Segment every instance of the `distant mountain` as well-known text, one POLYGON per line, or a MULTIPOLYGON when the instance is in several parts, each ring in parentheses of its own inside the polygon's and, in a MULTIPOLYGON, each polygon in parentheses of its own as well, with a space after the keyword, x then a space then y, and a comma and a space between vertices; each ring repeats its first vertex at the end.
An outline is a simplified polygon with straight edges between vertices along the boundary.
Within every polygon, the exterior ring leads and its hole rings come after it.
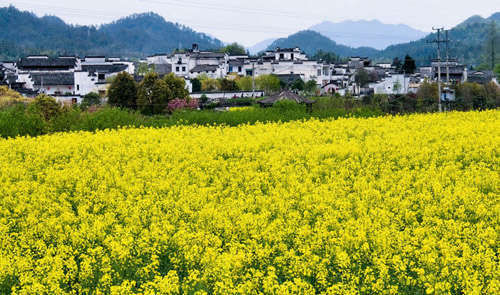
POLYGON ((338 55, 346 57, 347 56, 373 56, 379 53, 377 50, 372 48, 366 47, 354 48, 338 44, 334 41, 314 31, 309 30, 305 30, 289 36, 285 38, 278 39, 271 44, 268 49, 272 50, 278 47, 283 48, 299 47, 307 54, 311 56, 320 50, 328 52, 333 52, 338 55))
MULTIPOLYGON (((378 50, 368 47, 360 47, 356 48, 338 44, 334 41, 323 35, 314 31, 308 30, 299 32, 288 37, 279 39, 271 44, 267 49, 274 49, 277 47, 294 47, 298 46, 311 56, 320 50, 332 52, 342 57, 357 56, 366 56, 378 61, 391 61, 396 57, 403 58, 407 54, 413 57, 416 61, 418 65, 426 65, 430 64, 431 60, 437 56, 437 52, 435 44, 428 43, 437 38, 436 33, 429 34, 423 38, 413 41, 390 46, 383 50, 378 50)), ((482 61, 485 43, 488 38, 491 22, 494 21, 498 24, 498 30, 500 33, 500 13, 496 13, 488 18, 483 18, 479 16, 473 16, 449 31, 450 44, 449 53, 451 58, 458 58, 460 62, 470 65, 479 65, 482 61)), ((446 52, 442 49, 443 57, 446 52)), ((500 45, 498 56, 500 57, 500 45)))
POLYGON ((310 30, 316 31, 340 44, 346 45, 352 47, 372 47, 381 50, 391 45, 417 40, 429 34, 402 24, 397 25, 391 24, 385 24, 377 20, 367 21, 363 20, 361 21, 347 21, 336 23, 326 21, 310 28, 310 30))
POLYGON ((69 25, 56 16, 50 16, 38 17, 32 13, 21 11, 10 5, 10 7, 0 8, 0 55, 0 59, 10 59, 29 54, 43 54, 54 55, 58 54, 77 55, 111 55, 116 56, 139 57, 161 52, 169 52, 177 48, 190 48, 193 43, 198 43, 201 49, 218 49, 224 44, 219 40, 176 23, 168 22, 162 17, 154 13, 136 14, 99 27, 91 26, 77 26, 69 25))
POLYGON ((247 48, 250 53, 250 54, 255 55, 267 49, 271 44, 277 40, 277 38, 270 38, 272 39, 267 39, 254 45, 251 47, 247 48))

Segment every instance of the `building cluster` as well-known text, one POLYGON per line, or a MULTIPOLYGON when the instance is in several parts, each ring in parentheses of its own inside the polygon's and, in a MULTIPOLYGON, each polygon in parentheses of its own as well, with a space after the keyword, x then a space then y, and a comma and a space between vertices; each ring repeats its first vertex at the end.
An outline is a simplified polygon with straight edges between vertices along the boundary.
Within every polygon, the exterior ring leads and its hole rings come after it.
MULTIPOLYGON (((361 95, 368 94, 405 94, 417 91, 424 80, 436 81, 438 74, 438 61, 433 61, 431 66, 417 69, 416 73, 410 74, 402 73, 390 63, 380 63, 374 64, 370 59, 362 57, 350 57, 347 62, 333 63, 327 63, 320 60, 311 60, 298 48, 277 48, 271 51, 267 51, 259 57, 250 57, 246 55, 231 55, 223 53, 200 51, 195 43, 191 50, 169 54, 159 54, 148 57, 146 62, 157 69, 161 69, 161 74, 172 73, 189 81, 202 75, 215 79, 236 76, 250 76, 257 77, 261 75, 272 74, 280 78, 283 83, 290 85, 297 79, 301 79, 305 82, 312 80, 316 82, 322 94, 332 93, 361 95), (363 69, 369 76, 369 84, 361 85, 356 79, 356 74, 363 69)), ((451 76, 449 81, 454 83, 468 81, 482 83, 486 83, 493 80, 494 76, 492 72, 479 72, 469 71, 467 66, 459 64, 455 59, 447 62, 441 62, 441 69, 442 81, 447 81, 447 75, 451 76)))
MULTIPOLYGON (((486 83, 494 79, 493 72, 480 72, 470 71, 467 66, 461 64, 456 60, 444 62, 433 61, 429 67, 418 68, 416 73, 408 74, 402 73, 390 63, 373 63, 370 59, 362 57, 351 57, 346 62, 332 63, 309 59, 299 48, 278 48, 268 51, 256 58, 245 55, 231 55, 219 52, 201 51, 195 43, 190 50, 168 54, 156 54, 141 62, 149 64, 161 76, 172 73, 185 79, 187 87, 192 90, 190 81, 203 75, 214 79, 241 76, 255 77, 271 74, 276 75, 284 85, 292 85, 296 80, 315 81, 321 94, 343 94, 350 93, 354 95, 379 94, 405 94, 417 91, 424 80, 436 81, 438 77, 438 65, 441 64, 441 80, 450 83, 464 82, 468 81, 482 83, 486 83), (367 80, 362 83, 355 77, 363 70, 367 80)), ((133 62, 123 61, 118 58, 108 58, 101 56, 90 56, 83 58, 61 56, 56 58, 44 56, 29 56, 14 62, 0 63, 0 72, 3 77, 3 83, 28 96, 44 93, 63 99, 70 99, 79 101, 81 97, 91 92, 95 92, 104 95, 109 83, 109 78, 121 72, 127 72, 134 75, 136 66, 133 62)))
POLYGON ((103 56, 88 56, 82 59, 70 56, 62 56, 55 58, 44 56, 28 56, 15 62, 8 62, 0 64, 4 84, 26 96, 34 96, 43 93, 56 97, 60 100, 81 101, 81 97, 89 93, 94 92, 104 95, 107 89, 109 83, 109 79, 121 72, 127 72, 133 75, 135 71, 135 67, 134 63, 126 61, 122 61, 118 58, 107 58, 103 56))

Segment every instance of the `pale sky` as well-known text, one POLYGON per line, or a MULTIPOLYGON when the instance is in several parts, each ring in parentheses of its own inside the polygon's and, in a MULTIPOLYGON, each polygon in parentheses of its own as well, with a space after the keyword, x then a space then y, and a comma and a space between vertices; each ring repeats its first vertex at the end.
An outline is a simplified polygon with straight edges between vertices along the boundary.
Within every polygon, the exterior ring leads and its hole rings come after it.
POLYGON ((433 26, 451 28, 473 15, 487 17, 496 12, 500 12, 500 0, 476 0, 472 1, 456 0, 311 0, 245 0, 121 0, 20 0, 0 0, 0 6, 7 6, 11 4, 22 10, 28 10, 40 16, 47 14, 58 16, 68 23, 85 25, 106 23, 131 14, 151 11, 160 14, 168 21, 177 22, 216 37, 226 42, 237 42, 246 46, 250 46, 269 38, 285 37, 296 32, 307 28, 326 20, 336 22, 347 20, 369 20, 376 19, 389 24, 398 24, 402 23, 427 32, 431 31, 433 26))

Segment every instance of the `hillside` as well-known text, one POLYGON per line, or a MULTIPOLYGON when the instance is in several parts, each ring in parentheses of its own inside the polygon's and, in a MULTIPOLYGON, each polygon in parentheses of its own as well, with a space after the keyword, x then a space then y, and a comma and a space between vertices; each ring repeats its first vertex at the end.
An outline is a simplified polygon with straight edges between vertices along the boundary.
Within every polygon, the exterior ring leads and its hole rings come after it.
POLYGON ((198 43, 202 49, 209 49, 223 47, 222 42, 205 34, 196 32, 189 28, 181 25, 168 22, 162 17, 153 13, 149 13, 133 15, 115 22, 98 27, 92 26, 79 26, 69 25, 56 16, 50 16, 38 17, 32 13, 21 11, 12 6, 0 9, 0 55, 0 59, 10 59, 29 54, 47 54, 51 55, 60 54, 80 55, 97 54, 119 56, 140 57, 154 53, 171 51, 179 47, 190 47, 192 43, 198 43))
POLYGON ((346 45, 352 47, 371 47, 382 50, 391 45, 417 40, 429 34, 402 24, 397 25, 391 24, 385 24, 377 20, 366 21, 365 19, 360 21, 347 21, 336 23, 326 21, 310 28, 310 30, 316 31, 340 44, 346 45))
MULTIPOLYGON (((459 25, 449 31, 449 38, 452 42, 450 44, 450 56, 458 58, 460 62, 472 65, 479 65, 482 60, 483 51, 485 44, 488 39, 488 32, 489 34, 491 19, 485 19, 481 20, 475 17, 459 25)), ((397 56, 401 57, 408 54, 415 58, 418 64, 425 64, 429 63, 431 59, 436 57, 437 53, 435 45, 427 42, 437 39, 435 32, 417 41, 390 46, 385 50, 374 56, 378 58, 389 59, 397 56)))
POLYGON ((268 49, 274 49, 278 47, 282 48, 293 47, 300 47, 307 55, 313 55, 320 50, 328 52, 334 52, 338 55, 343 56, 374 56, 379 52, 375 49, 367 47, 354 48, 338 44, 334 41, 316 32, 309 30, 305 30, 289 36, 285 38, 278 39, 269 46, 268 49))
POLYGON ((271 38, 260 42, 248 48, 247 48, 251 55, 252 54, 257 54, 267 49, 273 42, 277 40, 276 38, 271 38))
MULTIPOLYGON (((417 62, 418 65, 425 65, 430 63, 431 59, 436 57, 436 46, 428 42, 438 38, 434 32, 419 40, 390 46, 383 50, 378 50, 368 47, 363 47, 355 48, 339 44, 325 36, 310 30, 306 30, 277 40, 267 48, 272 49, 279 47, 293 47, 297 46, 301 48, 309 55, 313 55, 320 50, 332 52, 342 57, 355 56, 366 56, 378 61, 390 61, 395 57, 403 58, 407 54, 411 55, 417 62)), ((450 56, 458 58, 460 62, 472 65, 478 65, 482 62, 483 50, 486 42, 492 21, 496 21, 499 27, 498 31, 500 32, 500 13, 497 13, 488 18, 483 18, 479 16, 475 16, 470 18, 449 31, 450 45, 450 56)))

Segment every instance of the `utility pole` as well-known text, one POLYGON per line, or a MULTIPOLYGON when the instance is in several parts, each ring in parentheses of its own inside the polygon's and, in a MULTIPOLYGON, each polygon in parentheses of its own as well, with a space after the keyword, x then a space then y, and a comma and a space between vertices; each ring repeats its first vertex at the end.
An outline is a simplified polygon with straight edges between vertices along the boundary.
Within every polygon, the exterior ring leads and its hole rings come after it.
POLYGON ((437 45, 437 49, 438 69, 438 104, 439 112, 442 112, 441 96, 442 92, 441 85, 441 43, 445 43, 447 41, 441 40, 441 32, 445 29, 443 28, 434 28, 433 26, 433 30, 438 32, 437 33, 437 39, 429 42, 432 43, 436 43, 437 45))
POLYGON ((253 61, 252 64, 252 96, 254 99, 255 95, 255 61, 253 61))
POLYGON ((446 40, 445 38, 446 50, 446 61, 447 79, 447 83, 449 88, 450 80, 449 63, 450 62, 449 57, 449 45, 450 39, 449 41, 448 35, 449 31, 447 30, 445 30, 445 34, 446 40))

